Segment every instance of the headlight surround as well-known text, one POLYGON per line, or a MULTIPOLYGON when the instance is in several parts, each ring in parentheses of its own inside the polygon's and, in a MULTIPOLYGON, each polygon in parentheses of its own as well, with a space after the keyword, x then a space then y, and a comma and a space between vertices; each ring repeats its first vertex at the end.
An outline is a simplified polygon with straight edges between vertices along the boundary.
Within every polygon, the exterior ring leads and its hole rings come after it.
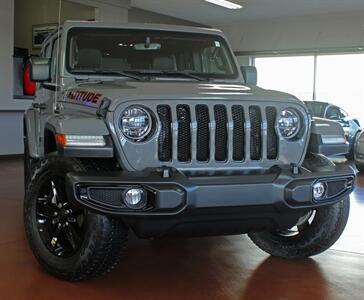
POLYGON ((291 139, 295 138, 300 131, 301 127, 301 118, 299 114, 296 110, 289 108, 282 110, 278 122, 278 128, 279 130, 281 135, 286 139, 291 139))
POLYGON ((120 123, 121 130, 124 136, 130 140, 139 142, 145 140, 148 136, 151 131, 152 127, 152 118, 150 113, 144 108, 140 106, 132 106, 125 109, 122 114, 121 118, 120 123))

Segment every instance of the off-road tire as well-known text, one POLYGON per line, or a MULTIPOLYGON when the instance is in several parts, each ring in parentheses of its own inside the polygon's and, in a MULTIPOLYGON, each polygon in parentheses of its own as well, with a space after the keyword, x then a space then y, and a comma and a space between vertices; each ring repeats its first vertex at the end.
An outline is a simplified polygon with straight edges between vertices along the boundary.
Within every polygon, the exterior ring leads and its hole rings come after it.
POLYGON ((355 160, 355 147, 356 141, 359 136, 361 132, 362 131, 358 131, 355 135, 353 139, 353 141, 350 145, 349 152, 346 156, 347 160, 351 161, 355 160))
POLYGON ((49 273, 59 278, 70 281, 78 281, 96 277, 111 271, 119 262, 121 253, 125 246, 127 239, 127 230, 121 220, 101 215, 91 213, 87 213, 87 218, 85 224, 85 234, 82 244, 76 253, 70 257, 58 257, 49 251, 42 240, 38 231, 36 220, 36 203, 39 191, 39 185, 46 177, 59 171, 63 175, 69 172, 84 172, 88 169, 80 160, 50 156, 41 162, 38 168, 34 171, 28 187, 26 191, 24 206, 24 220, 26 235, 35 256, 41 266, 49 273))
POLYGON ((289 259, 303 259, 321 253, 329 248, 338 240, 345 228, 348 219, 350 208, 349 196, 343 200, 333 205, 317 209, 313 221, 301 232, 295 236, 282 236, 274 232, 266 232, 250 233, 249 236, 252 241, 262 250, 273 256, 289 259))

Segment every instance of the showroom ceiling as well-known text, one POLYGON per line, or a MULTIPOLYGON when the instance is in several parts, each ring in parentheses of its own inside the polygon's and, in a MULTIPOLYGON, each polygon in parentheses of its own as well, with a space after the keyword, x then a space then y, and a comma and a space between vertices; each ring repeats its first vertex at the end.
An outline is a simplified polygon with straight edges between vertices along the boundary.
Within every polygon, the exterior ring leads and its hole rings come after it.
POLYGON ((245 20, 252 20, 293 16, 299 16, 316 14, 337 13, 347 13, 351 12, 364 11, 364 0, 230 0, 244 5, 244 9, 238 10, 231 10, 219 7, 201 0, 131 0, 132 6, 196 22, 206 24, 227 23, 245 20))

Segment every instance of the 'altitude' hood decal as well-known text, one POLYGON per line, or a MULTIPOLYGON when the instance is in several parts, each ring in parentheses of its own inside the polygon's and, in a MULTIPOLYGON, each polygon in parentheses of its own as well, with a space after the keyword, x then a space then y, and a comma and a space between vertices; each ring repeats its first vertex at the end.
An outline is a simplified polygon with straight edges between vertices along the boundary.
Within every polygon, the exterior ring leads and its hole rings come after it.
POLYGON ((90 107, 98 107, 98 104, 101 98, 102 98, 102 94, 86 91, 77 90, 75 91, 69 91, 66 97, 68 101, 72 102, 76 102, 90 107))

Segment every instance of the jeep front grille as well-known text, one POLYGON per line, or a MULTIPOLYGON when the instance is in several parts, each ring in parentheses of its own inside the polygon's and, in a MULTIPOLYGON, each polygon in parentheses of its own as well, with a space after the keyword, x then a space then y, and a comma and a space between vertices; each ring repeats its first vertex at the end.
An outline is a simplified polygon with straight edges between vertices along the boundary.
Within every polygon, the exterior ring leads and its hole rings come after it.
POLYGON ((276 160, 278 157, 279 141, 275 126, 276 125, 277 111, 275 107, 268 106, 264 108, 256 105, 252 105, 247 107, 240 105, 227 106, 222 104, 217 104, 212 107, 198 104, 196 106, 183 104, 175 106, 176 112, 174 114, 170 105, 159 105, 157 109, 160 123, 160 131, 158 139, 158 157, 161 162, 167 162, 172 160, 175 156, 179 162, 187 162, 196 161, 200 163, 206 163, 212 160, 223 163, 228 161, 229 159, 236 162, 242 162, 247 159, 254 161, 259 161, 264 159, 271 160, 276 160), (249 141, 247 141, 247 129, 249 129, 249 141), (249 143, 248 149, 245 143, 249 143), (172 140, 177 138, 176 143, 172 140), (172 120, 174 115, 176 120, 172 120), (175 122, 176 126, 172 126, 175 122))

